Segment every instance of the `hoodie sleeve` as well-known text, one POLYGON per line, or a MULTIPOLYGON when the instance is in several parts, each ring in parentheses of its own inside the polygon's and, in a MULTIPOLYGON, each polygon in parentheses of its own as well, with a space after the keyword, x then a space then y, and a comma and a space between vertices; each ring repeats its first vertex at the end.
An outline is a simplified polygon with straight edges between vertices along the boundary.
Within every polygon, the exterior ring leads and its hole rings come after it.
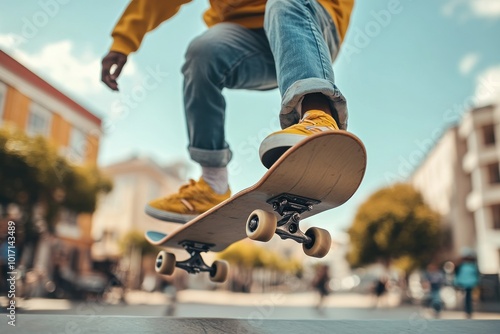
POLYGON ((179 11, 180 6, 192 0, 132 0, 117 23, 112 33, 113 43, 110 50, 118 52, 128 55, 138 49, 146 33, 153 30, 163 22, 175 15, 179 11))

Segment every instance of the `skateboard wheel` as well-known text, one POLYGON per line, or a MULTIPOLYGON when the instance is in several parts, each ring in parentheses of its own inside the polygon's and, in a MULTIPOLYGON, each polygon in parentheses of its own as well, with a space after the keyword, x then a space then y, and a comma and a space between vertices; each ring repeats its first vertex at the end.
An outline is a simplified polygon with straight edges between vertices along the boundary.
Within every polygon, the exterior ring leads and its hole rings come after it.
POLYGON ((328 231, 317 227, 312 227, 307 230, 305 234, 313 240, 308 244, 304 243, 303 246, 304 253, 309 256, 314 257, 321 258, 325 256, 329 252, 331 245, 331 237, 328 231))
POLYGON ((156 261, 155 268, 156 272, 162 274, 167 275, 171 275, 174 271, 176 263, 176 259, 174 254, 165 252, 166 251, 160 251, 157 256, 156 261))
POLYGON ((276 230, 277 225, 277 221, 276 216, 272 213, 268 212, 259 209, 252 212, 249 216, 247 220, 246 229, 246 234, 250 239, 265 242, 269 241, 273 236, 276 230))
POLYGON ((221 283, 225 282, 227 278, 229 269, 229 265, 226 261, 218 260, 212 264, 212 270, 210 273, 210 279, 212 282, 221 283))

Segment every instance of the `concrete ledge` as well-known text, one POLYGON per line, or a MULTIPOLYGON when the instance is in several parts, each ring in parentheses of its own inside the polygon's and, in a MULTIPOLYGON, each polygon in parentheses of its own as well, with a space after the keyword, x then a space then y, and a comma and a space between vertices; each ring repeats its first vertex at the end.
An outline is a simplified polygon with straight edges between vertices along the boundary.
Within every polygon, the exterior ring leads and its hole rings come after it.
POLYGON ((1 320, 0 327, 0 333, 73 333, 77 334, 92 333, 204 333, 267 333, 271 334, 282 333, 344 333, 383 334, 424 333, 451 333, 455 334, 482 333, 488 334, 500 332, 500 321, 490 320, 440 320, 412 319, 403 321, 397 320, 345 320, 261 320, 251 321, 244 319, 188 318, 150 317, 99 316, 25 315, 17 315, 15 327, 8 325, 6 317, 1 320))

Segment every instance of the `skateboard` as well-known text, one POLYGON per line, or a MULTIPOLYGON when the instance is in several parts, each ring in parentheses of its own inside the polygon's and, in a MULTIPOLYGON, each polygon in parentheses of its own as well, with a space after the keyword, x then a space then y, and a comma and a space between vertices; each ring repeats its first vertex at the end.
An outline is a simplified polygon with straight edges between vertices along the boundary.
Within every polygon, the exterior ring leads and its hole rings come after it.
POLYGON ((183 269, 190 273, 208 272, 212 282, 222 282, 226 280, 229 268, 225 261, 216 261, 210 266, 204 262, 201 253, 211 251, 220 252, 232 244, 247 237, 254 240, 267 242, 276 234, 283 239, 292 239, 302 244, 305 255, 321 258, 327 254, 331 246, 331 237, 327 230, 312 226, 304 233, 300 228, 300 220, 342 205, 355 193, 363 178, 366 166, 366 151, 362 142, 354 135, 345 131, 323 132, 309 136, 286 151, 270 168, 256 184, 235 194, 230 198, 186 223, 168 235, 157 231, 147 231, 144 236, 151 244, 165 248, 184 248, 190 255, 189 259, 182 261, 176 261, 175 255, 164 250, 160 251, 156 259, 155 270, 160 274, 171 275, 176 267, 183 269))

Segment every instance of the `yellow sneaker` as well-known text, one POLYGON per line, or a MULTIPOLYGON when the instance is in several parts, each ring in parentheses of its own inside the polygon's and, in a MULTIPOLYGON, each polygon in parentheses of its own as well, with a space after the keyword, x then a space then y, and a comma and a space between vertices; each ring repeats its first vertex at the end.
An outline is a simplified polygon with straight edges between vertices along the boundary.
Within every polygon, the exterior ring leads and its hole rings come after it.
POLYGON ((315 133, 326 131, 331 131, 340 130, 334 118, 321 110, 311 110, 306 112, 300 122, 287 128, 273 133, 264 139, 260 146, 259 153, 262 163, 266 168, 270 168, 286 150, 294 145, 306 137, 315 133))
POLYGON ((154 200, 147 204, 145 210, 146 214, 158 219, 172 222, 185 223, 230 197, 231 193, 229 188, 225 194, 217 194, 212 189, 201 177, 199 181, 190 180, 189 184, 184 185, 180 188, 178 193, 169 196, 154 200))

